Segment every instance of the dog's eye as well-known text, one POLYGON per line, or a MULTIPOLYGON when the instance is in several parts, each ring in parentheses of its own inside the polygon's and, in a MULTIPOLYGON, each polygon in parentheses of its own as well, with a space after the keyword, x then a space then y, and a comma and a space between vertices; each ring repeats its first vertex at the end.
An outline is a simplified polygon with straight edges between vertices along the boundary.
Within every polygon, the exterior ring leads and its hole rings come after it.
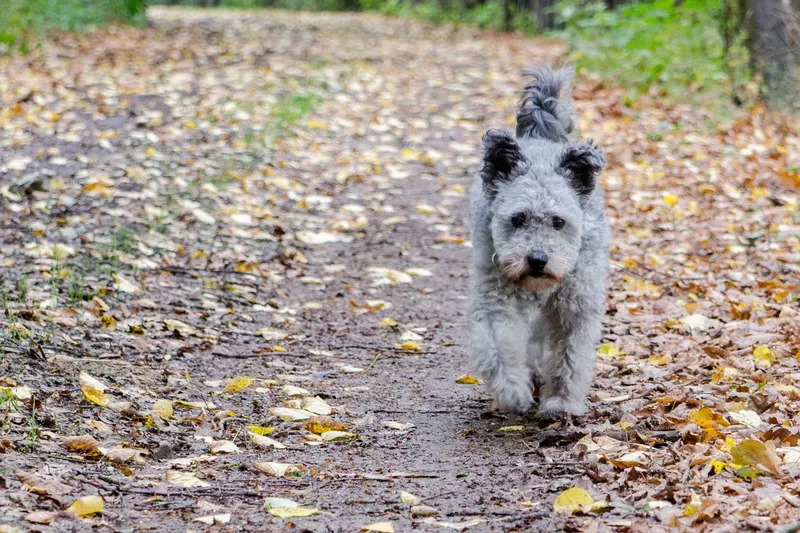
POLYGON ((517 213, 511 218, 511 222, 514 228, 518 228, 522 227, 525 223, 526 221, 526 217, 525 213, 517 213))
POLYGON ((565 220, 559 217, 555 216, 552 219, 552 221, 553 227, 557 230, 559 230, 563 228, 565 224, 565 220))

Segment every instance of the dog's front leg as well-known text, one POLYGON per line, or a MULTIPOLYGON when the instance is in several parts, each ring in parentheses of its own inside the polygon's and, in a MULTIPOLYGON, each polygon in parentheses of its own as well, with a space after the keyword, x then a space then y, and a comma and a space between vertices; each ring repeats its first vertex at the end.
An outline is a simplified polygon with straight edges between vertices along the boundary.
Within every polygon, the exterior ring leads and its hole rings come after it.
POLYGON ((471 361, 476 373, 483 379, 500 408, 506 411, 521 413, 528 411, 533 402, 529 372, 526 362, 526 344, 527 338, 518 319, 498 311, 473 311, 471 319, 471 361))
POLYGON ((560 297, 554 298, 545 313, 545 318, 548 325, 548 351, 539 412, 539 416, 549 418, 565 413, 582 417, 587 411, 586 397, 594 375, 595 347, 601 335, 601 320, 603 315, 604 303, 602 291, 593 291, 594 293, 581 293, 567 289, 560 297))

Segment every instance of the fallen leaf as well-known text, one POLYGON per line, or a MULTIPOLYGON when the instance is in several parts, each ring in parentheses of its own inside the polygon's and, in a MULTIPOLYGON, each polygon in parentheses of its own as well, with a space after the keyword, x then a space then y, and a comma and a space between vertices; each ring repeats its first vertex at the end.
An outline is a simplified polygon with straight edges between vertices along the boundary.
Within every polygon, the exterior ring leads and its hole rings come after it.
POLYGON ((781 462, 775 451, 774 446, 770 440, 765 446, 765 444, 755 440, 746 440, 729 450, 736 464, 748 466, 761 466, 776 475, 780 475, 780 466, 781 462))
POLYGON ((562 492, 555 500, 553 506, 554 513, 562 514, 586 513, 590 511, 594 502, 590 494, 585 489, 573 487, 562 492))
POLYGON ((108 405, 110 400, 105 395, 106 386, 98 380, 85 372, 81 371, 79 377, 79 381, 82 392, 87 400, 95 404, 104 407, 108 405))
POLYGON ((753 352, 754 361, 756 366, 762 368, 767 368, 771 367, 775 359, 773 354, 771 350, 766 346, 758 346, 753 352))
POLYGON ((173 417, 174 413, 173 405, 170 400, 160 399, 154 402, 153 408, 153 412, 159 416, 163 420, 167 420, 173 417))
POLYGON ((208 525, 224 525, 229 523, 231 519, 231 513, 225 513, 223 514, 219 514, 200 517, 194 518, 192 521, 208 525))
POLYGON ((318 397, 308 397, 303 399, 301 406, 303 410, 322 416, 329 415, 334 411, 325 401, 318 397))
POLYGON ((330 416, 315 416, 314 417, 307 419, 304 424, 304 428, 312 433, 319 434, 332 431, 345 431, 349 429, 348 424, 333 420, 330 416))
POLYGON ((341 441, 352 440, 358 438, 358 435, 342 431, 327 431, 320 434, 320 436, 323 440, 328 442, 337 441, 341 441))
POLYGON ((270 462, 255 463, 255 467, 259 470, 267 474, 277 477, 284 477, 288 472, 297 470, 296 465, 284 463, 270 462))
POLYGON ((66 509, 67 512, 72 513, 80 517, 86 516, 102 512, 104 507, 104 501, 102 497, 95 495, 87 496, 78 499, 66 509))
POLYGON ((311 418, 315 414, 308 411, 299 409, 278 407, 279 408, 271 408, 270 411, 271 414, 280 418, 284 421, 291 422, 305 420, 311 418))
POLYGON ((14 473, 28 490, 37 494, 55 497, 57 497, 74 492, 73 488, 56 480, 47 478, 36 474, 29 473, 15 469, 14 473))
POLYGON ((224 454, 235 453, 239 452, 238 446, 233 442, 229 440, 217 440, 212 443, 210 447, 210 453, 217 455, 218 454, 224 454))
POLYGON ((115 281, 115 289, 119 291, 131 294, 141 292, 141 288, 137 285, 124 277, 114 273, 113 277, 115 281))
POLYGON ((165 475, 166 481, 174 485, 190 488, 197 487, 210 487, 211 485, 207 482, 201 480, 192 474, 192 473, 174 470, 167 470, 165 475))
POLYGON ((481 380, 470 375, 470 374, 466 374, 456 379, 456 383, 469 385, 480 384, 481 380))
POLYGON ((269 437, 250 432, 249 435, 251 442, 259 446, 266 447, 271 447, 277 449, 284 449, 287 447, 278 441, 269 437))
POLYGON ((308 396, 311 394, 308 390, 298 387, 291 385, 284 385, 281 389, 281 393, 288 396, 293 397, 299 397, 308 396))
POLYGON ((402 491, 400 494, 400 499, 403 504, 411 506, 419 505, 421 501, 419 497, 411 493, 402 491))
POLYGON ((372 524, 366 525, 361 528, 362 531, 365 531, 381 533, 394 533, 394 528, 392 522, 377 522, 372 524))
POLYGON ((249 387, 253 383, 253 379, 248 377, 237 377, 232 379, 231 379, 225 387, 223 392, 230 393, 237 393, 242 391, 249 387))
POLYGON ((80 436, 72 436, 64 439, 64 444, 68 451, 77 453, 90 454, 97 451, 100 445, 100 444, 92 435, 82 435, 80 436))
POLYGON ((277 428, 273 427, 249 425, 246 427, 252 432, 258 435, 267 435, 273 432, 277 428))
POLYGON ((27 521, 31 523, 47 525, 51 524, 58 516, 58 512, 50 511, 35 511, 25 515, 24 518, 27 521))

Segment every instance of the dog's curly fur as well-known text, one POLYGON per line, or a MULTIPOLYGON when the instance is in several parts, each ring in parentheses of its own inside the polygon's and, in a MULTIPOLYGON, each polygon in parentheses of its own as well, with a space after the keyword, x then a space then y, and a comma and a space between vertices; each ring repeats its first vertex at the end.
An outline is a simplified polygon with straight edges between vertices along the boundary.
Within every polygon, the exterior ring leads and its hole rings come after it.
POLYGON ((573 127, 572 106, 563 94, 574 73, 569 67, 554 72, 548 65, 523 72, 534 79, 526 86, 518 109, 516 133, 492 129, 483 137, 484 165, 472 191, 471 222, 473 253, 470 293, 471 360, 476 372, 483 378, 499 406, 507 411, 526 412, 533 404, 532 386, 540 388, 539 415, 549 417, 563 413, 582 416, 586 411, 586 397, 594 372, 595 344, 599 341, 606 300, 605 283, 608 271, 609 226, 603 212, 603 197, 595 179, 606 163, 602 153, 591 141, 580 143, 567 139, 573 127))

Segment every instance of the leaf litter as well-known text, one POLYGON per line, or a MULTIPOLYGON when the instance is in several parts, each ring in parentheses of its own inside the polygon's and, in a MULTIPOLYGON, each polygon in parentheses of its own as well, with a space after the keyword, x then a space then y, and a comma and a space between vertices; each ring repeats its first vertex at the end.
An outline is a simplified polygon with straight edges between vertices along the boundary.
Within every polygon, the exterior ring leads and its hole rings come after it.
POLYGON ((289 521, 314 529, 319 523, 372 531, 410 530, 413 521, 443 529, 502 528, 597 531, 606 527, 709 530, 745 524, 764 529, 796 520, 800 472, 800 374, 798 292, 800 252, 797 180, 799 145, 797 125, 757 107, 720 117, 702 108, 665 104, 647 95, 626 108, 622 92, 583 72, 574 91, 582 133, 597 140, 610 160, 602 179, 614 232, 608 315, 589 415, 575 427, 489 412, 489 397, 464 366, 466 327, 463 312, 468 270, 467 191, 480 164, 480 136, 489 126, 512 125, 521 68, 534 59, 554 62, 566 52, 561 43, 351 14, 248 13, 151 8, 148 29, 115 27, 81 35, 55 34, 29 55, 0 57, 0 104, 0 149, 13 155, 0 163, 4 234, 4 357, 0 366, 1 452, 8 468, 0 501, 8 519, 60 526, 64 508, 92 522, 184 529, 193 515, 200 524, 274 529, 289 521), (192 513, 159 507, 153 494, 170 505, 191 496, 192 513), (283 504, 263 509, 265 498, 283 498, 283 504), (418 496, 397 505, 399 491, 418 496), (159 510, 158 520, 141 511, 159 510))

